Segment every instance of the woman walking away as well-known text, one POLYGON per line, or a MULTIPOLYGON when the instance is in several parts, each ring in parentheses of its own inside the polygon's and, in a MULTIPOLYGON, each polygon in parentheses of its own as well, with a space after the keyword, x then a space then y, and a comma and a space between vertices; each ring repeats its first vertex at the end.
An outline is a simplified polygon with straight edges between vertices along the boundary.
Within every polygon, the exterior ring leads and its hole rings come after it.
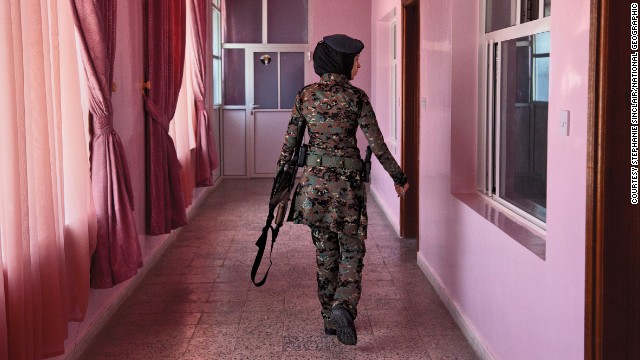
POLYGON ((357 337, 354 321, 361 292, 361 276, 367 231, 366 190, 363 181, 363 163, 356 140, 357 127, 361 128, 373 152, 393 180, 398 196, 404 196, 409 186, 405 175, 386 146, 367 94, 350 83, 360 69, 359 56, 364 47, 363 42, 341 34, 325 36, 316 46, 313 56, 315 72, 321 77, 319 82, 307 86, 298 93, 278 163, 279 168, 292 158, 297 139, 297 126, 300 121, 306 121, 309 138, 308 148, 304 171, 296 188, 289 219, 298 224, 307 224, 311 229, 312 239, 316 248, 318 295, 322 308, 321 312, 325 326, 325 333, 337 336, 339 341, 348 345, 356 345, 357 337))

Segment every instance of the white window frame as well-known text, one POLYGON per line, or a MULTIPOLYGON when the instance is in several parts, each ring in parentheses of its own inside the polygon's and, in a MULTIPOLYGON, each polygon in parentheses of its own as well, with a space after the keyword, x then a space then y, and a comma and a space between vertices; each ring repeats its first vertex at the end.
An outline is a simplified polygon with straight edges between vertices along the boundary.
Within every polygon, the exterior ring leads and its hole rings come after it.
POLYGON ((551 16, 544 17, 544 0, 540 0, 538 19, 520 24, 520 12, 521 0, 511 0, 515 10, 512 14, 512 26, 486 33, 486 6, 487 0, 483 0, 480 5, 479 54, 479 76, 480 80, 479 91, 480 130, 478 136, 479 155, 478 174, 478 190, 501 207, 521 218, 538 229, 545 232, 547 224, 499 196, 500 142, 496 142, 495 155, 493 145, 494 138, 500 134, 500 121, 491 121, 500 118, 500 69, 496 69, 496 78, 492 76, 494 72, 493 65, 493 57, 496 52, 500 62, 500 44, 505 41, 511 40, 544 32, 551 31, 551 16), (494 101, 493 95, 495 90, 496 98, 495 106, 490 106, 494 101), (495 168, 495 192, 493 188, 494 180, 493 174, 495 168), (490 83, 495 79, 496 88, 490 83))
POLYGON ((397 52, 398 54, 397 43, 397 22, 394 15, 394 19, 391 24, 391 36, 390 43, 392 48, 391 51, 391 85, 392 89, 391 120, 391 142, 395 151, 398 138, 398 98, 397 84, 398 76, 398 59, 397 52))

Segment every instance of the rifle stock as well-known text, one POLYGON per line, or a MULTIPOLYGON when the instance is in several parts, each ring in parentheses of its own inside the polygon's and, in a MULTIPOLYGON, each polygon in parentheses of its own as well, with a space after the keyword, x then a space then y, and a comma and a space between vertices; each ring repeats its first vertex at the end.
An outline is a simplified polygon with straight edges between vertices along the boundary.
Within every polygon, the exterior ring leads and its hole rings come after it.
POLYGON ((251 279, 255 286, 259 287, 263 285, 266 281, 268 273, 272 264, 271 257, 271 253, 280 228, 283 224, 291 194, 293 188, 295 183, 298 168, 304 166, 306 151, 306 145, 302 145, 306 124, 305 118, 301 118, 298 123, 296 147, 289 162, 285 163, 279 170, 275 177, 269 201, 269 212, 266 223, 256 244, 258 251, 251 272, 251 279), (269 230, 271 230, 272 234, 271 250, 269 259, 270 264, 262 280, 257 283, 255 278, 264 253, 269 230), (275 218, 275 227, 271 225, 275 218), (273 215, 275 209, 277 215, 273 215))

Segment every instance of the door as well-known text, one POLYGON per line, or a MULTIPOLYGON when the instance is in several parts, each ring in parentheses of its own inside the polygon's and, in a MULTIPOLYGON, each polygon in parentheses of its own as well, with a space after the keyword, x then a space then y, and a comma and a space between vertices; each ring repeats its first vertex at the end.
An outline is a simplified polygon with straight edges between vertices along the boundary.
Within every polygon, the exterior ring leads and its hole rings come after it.
POLYGON ((223 172, 225 176, 236 177, 274 177, 276 169, 276 165, 297 92, 307 83, 308 49, 307 45, 240 45, 230 44, 224 46, 224 72, 225 80, 224 103, 222 115, 223 149, 223 172))
POLYGON ((418 105, 419 89, 419 51, 420 47, 419 36, 419 0, 402 0, 402 34, 403 48, 402 63, 403 75, 402 88, 403 92, 402 103, 402 119, 403 123, 402 148, 402 167, 409 181, 410 187, 408 195, 400 200, 400 233, 403 238, 419 238, 419 175, 418 171, 419 167, 419 109, 418 105))
MULTIPOLYGON (((585 330, 585 359, 640 359, 640 207, 637 203, 638 187, 637 136, 638 132, 637 117, 631 115, 637 108, 637 102, 631 100, 632 88, 638 84, 632 80, 632 56, 638 56, 638 50, 631 47, 630 36, 631 22, 634 16, 634 6, 630 6, 631 2, 615 0, 596 0, 592 2, 590 68, 590 108, 587 173, 587 208, 585 330)), ((636 67, 634 76, 638 75, 636 67)), ((635 12, 637 20, 637 4, 635 12)))

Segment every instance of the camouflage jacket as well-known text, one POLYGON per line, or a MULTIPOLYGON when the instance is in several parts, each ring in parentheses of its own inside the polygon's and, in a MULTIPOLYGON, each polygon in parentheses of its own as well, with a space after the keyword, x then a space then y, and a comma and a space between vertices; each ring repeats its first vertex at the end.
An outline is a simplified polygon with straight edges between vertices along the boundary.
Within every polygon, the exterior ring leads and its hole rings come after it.
MULTIPOLYGON (((407 181, 405 175, 388 149, 378 125, 374 111, 365 92, 351 84, 346 76, 338 74, 324 74, 319 82, 307 86, 298 93, 278 163, 278 168, 291 159, 297 139, 297 125, 299 118, 304 117, 307 123, 309 155, 355 158, 360 160, 360 151, 357 145, 356 136, 357 127, 361 128, 373 152, 384 168, 389 173, 395 184, 402 185, 407 181)), ((289 219, 296 223, 329 228, 332 231, 365 239, 367 230, 366 193, 360 171, 337 167, 315 166, 306 166, 294 193, 289 219)))

